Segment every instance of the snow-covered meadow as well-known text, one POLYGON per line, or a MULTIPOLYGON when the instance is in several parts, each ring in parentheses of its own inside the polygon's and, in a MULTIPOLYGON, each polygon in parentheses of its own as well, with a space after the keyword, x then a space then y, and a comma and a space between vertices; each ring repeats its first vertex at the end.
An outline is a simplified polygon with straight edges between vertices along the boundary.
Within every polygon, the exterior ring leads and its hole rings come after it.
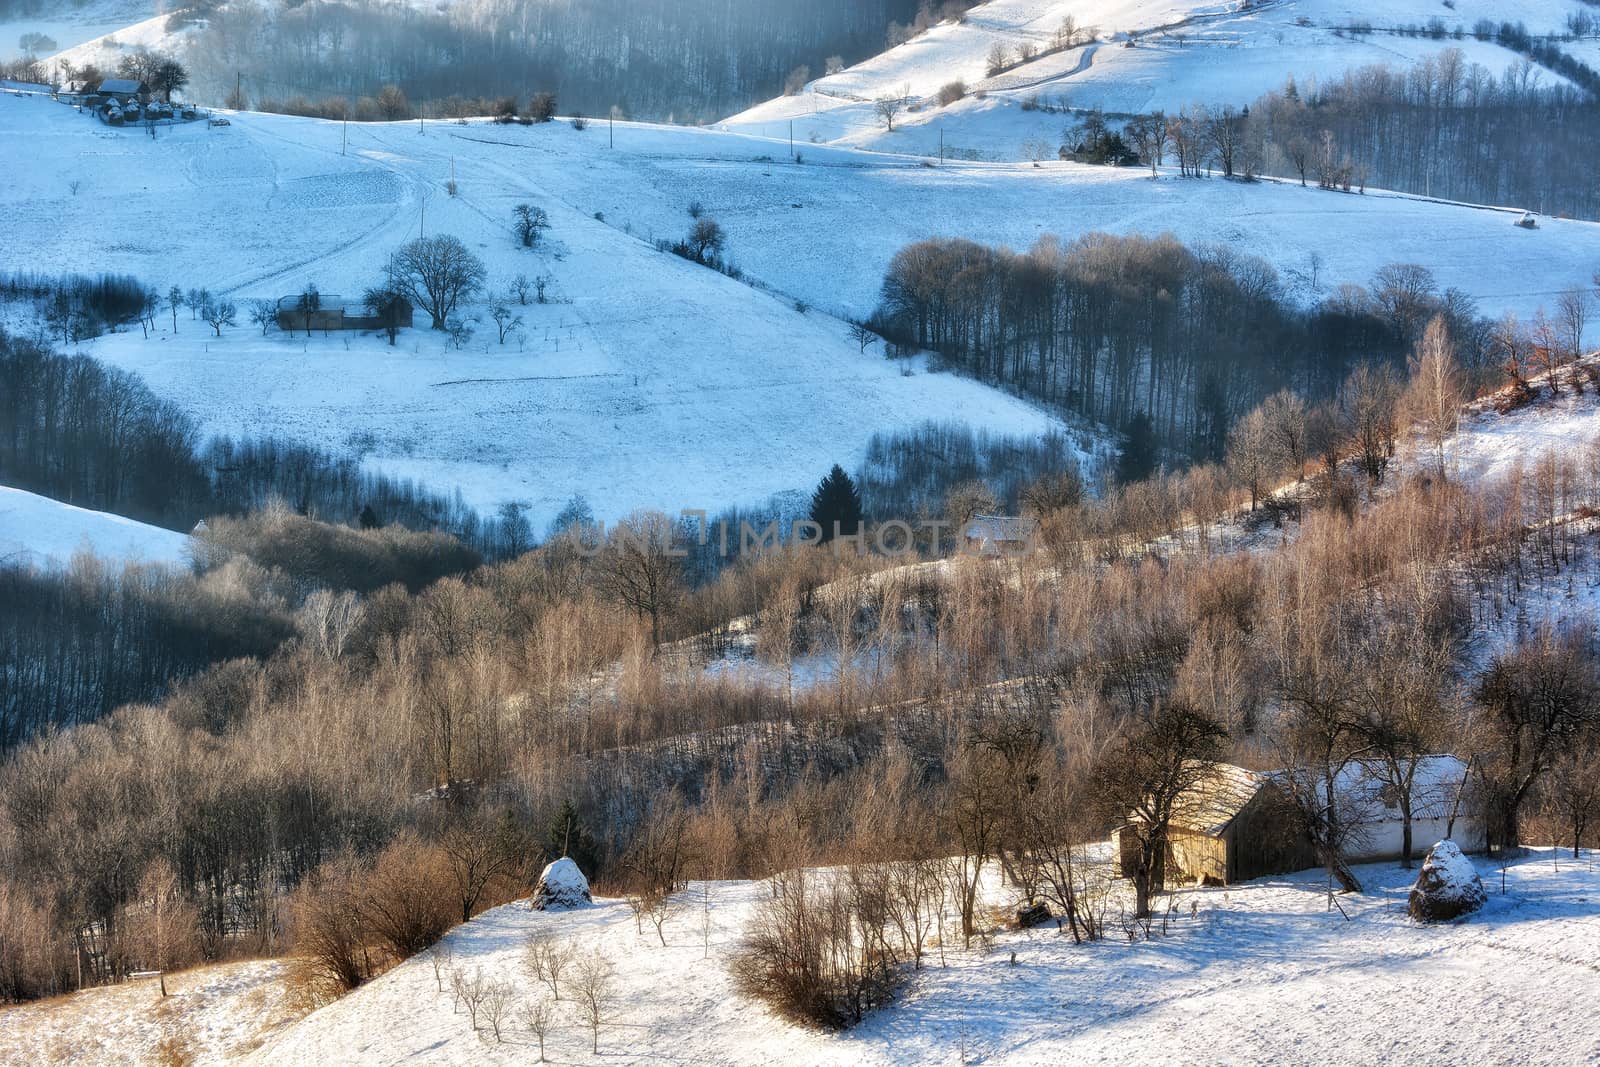
POLYGON ((229 298, 280 297, 314 283, 325 293, 355 294, 376 280, 386 255, 416 233, 455 233, 485 260, 497 299, 516 275, 547 276, 552 303, 514 308, 523 321, 502 346, 480 303, 477 336, 460 352, 427 328, 405 331, 397 348, 376 337, 262 335, 244 322, 216 338, 203 322, 160 315, 153 338, 128 331, 82 345, 82 351, 136 372, 215 432, 270 432, 364 455, 372 467, 453 490, 481 509, 520 500, 539 524, 580 491, 606 519, 640 506, 715 508, 809 486, 832 462, 855 463, 870 433, 951 417, 994 431, 1032 435, 1061 425, 1054 417, 987 387, 860 350, 836 315, 865 316, 875 305, 884 270, 896 249, 925 236, 956 235, 1023 248, 1045 233, 1172 232, 1192 243, 1225 243, 1273 261, 1304 300, 1398 260, 1420 262, 1479 300, 1483 311, 1531 313, 1600 261, 1600 225, 1552 220, 1535 232, 1512 227, 1513 214, 1375 193, 1362 197, 1275 183, 1196 182, 1066 163, 926 165, 916 158, 806 145, 797 165, 784 142, 735 133, 624 123, 578 131, 566 122, 531 127, 444 123, 356 125, 244 113, 217 130, 198 123, 161 129, 154 140, 36 97, 0 98, 0 144, 26 145, 31 162, 0 193, 0 260, 49 273, 96 269, 130 272, 158 288, 204 286, 229 298), (656 251, 654 240, 684 235, 696 200, 728 230, 728 253, 750 285, 656 251), (547 208, 553 225, 541 250, 521 251, 510 236, 510 208, 525 200, 547 208))
MULTIPOLYGON (((518 903, 486 913, 449 935, 450 967, 516 984, 519 1004, 539 989, 521 966, 523 940, 536 929, 572 938, 581 951, 603 952, 614 967, 619 996, 594 1057, 588 1033, 564 1001, 546 1045, 553 1062, 635 1064, 1162 1064, 1174 1062, 1317 1064, 1444 1064, 1512 1058, 1525 1064, 1580 1064, 1600 1057, 1600 1021, 1571 1009, 1591 997, 1600 942, 1600 875, 1592 862, 1543 852, 1504 871, 1478 860, 1490 898, 1485 910, 1453 925, 1418 926, 1405 915, 1405 894, 1415 875, 1389 863, 1357 869, 1371 891, 1330 910, 1322 877, 1314 872, 1229 887, 1178 890, 1163 935, 1129 944, 1116 927, 1107 941, 1080 946, 1053 929, 999 932, 984 947, 935 949, 895 1003, 844 1035, 821 1034, 785 1023, 735 990, 725 965, 751 912, 767 894, 765 883, 695 883, 679 897, 683 910, 665 926, 665 949, 647 922, 641 935, 625 902, 606 899, 580 911, 537 913, 518 903)), ((521 1064, 536 1058, 534 1037, 517 1018, 499 1041, 473 1030, 425 958, 414 960, 269 1038, 246 1063, 336 1063, 521 1064)), ((991 886, 992 903, 1009 903, 1004 891, 991 886)))

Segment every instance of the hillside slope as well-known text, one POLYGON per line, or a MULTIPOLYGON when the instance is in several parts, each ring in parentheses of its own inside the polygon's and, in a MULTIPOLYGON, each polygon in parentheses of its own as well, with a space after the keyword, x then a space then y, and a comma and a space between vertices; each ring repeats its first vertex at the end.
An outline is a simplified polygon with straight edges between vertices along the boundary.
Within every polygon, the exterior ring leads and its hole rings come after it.
POLYGON ((1053 417, 980 385, 860 351, 842 323, 670 255, 591 216, 602 201, 565 203, 544 185, 552 169, 587 169, 605 133, 578 133, 564 123, 534 129, 403 124, 351 128, 346 156, 339 124, 250 115, 216 131, 199 124, 161 130, 155 141, 39 99, 6 99, 0 107, 0 144, 29 144, 36 161, 0 198, 13 225, 0 239, 0 256, 49 272, 106 269, 130 272, 159 288, 205 286, 238 300, 293 294, 312 283, 325 294, 356 294, 378 280, 387 255, 421 230, 459 235, 489 266, 489 300, 508 302, 523 321, 501 344, 486 302, 463 310, 479 319, 475 339, 457 351, 423 314, 394 349, 376 337, 264 335, 246 322, 217 335, 188 311, 158 316, 158 334, 120 333, 83 346, 83 351, 141 374, 157 393, 180 402, 211 431, 285 436, 366 455, 373 466, 448 490, 458 485, 475 506, 522 500, 539 526, 581 491, 605 520, 640 506, 717 508, 811 485, 835 462, 853 463, 872 433, 948 416, 1007 433, 1036 434, 1060 425, 1053 417), (548 208, 553 226, 540 251, 520 250, 510 231, 512 207, 527 199, 548 208), (505 291, 516 275, 549 277, 549 303, 518 305, 505 291), (540 165, 485 141, 513 135, 544 157, 540 165), (453 170, 460 195, 444 191, 453 170))
MULTIPOLYGON (((450 967, 515 984, 518 1006, 538 994, 520 962, 522 940, 535 929, 570 937, 582 952, 601 951, 615 968, 619 996, 595 1057, 568 998, 562 1001, 547 1046, 551 1061, 568 1063, 753 1065, 1162 1064, 1198 1058, 1212 1063, 1353 1064, 1446 1064, 1502 1055, 1510 1044, 1522 1064, 1572 1064, 1600 1056, 1600 1023, 1573 1015, 1570 1006, 1592 986, 1600 935, 1590 902, 1600 886, 1593 864, 1538 857, 1508 870, 1506 895, 1495 895, 1484 912, 1454 926, 1418 927, 1403 912, 1408 873, 1388 864, 1359 869, 1371 892, 1342 900, 1350 920, 1329 909, 1323 879, 1315 872, 1230 887, 1179 891, 1166 935, 1128 945, 1120 938, 1078 947, 1056 929, 999 933, 991 950, 935 949, 896 1003, 842 1036, 819 1033, 785 1023, 735 990, 726 968, 745 921, 767 893, 763 883, 696 884, 682 894, 684 911, 666 927, 665 949, 648 926, 641 936, 624 901, 607 900, 576 913, 534 913, 521 903, 486 913, 449 935, 450 967)), ((475 1034, 425 959, 416 959, 272 1038, 245 1062, 267 1064, 351 1063, 520 1064, 537 1057, 534 1038, 519 1017, 508 1023, 498 1044, 487 1031, 475 1034)))
POLYGON ((117 515, 80 508, 18 489, 0 486, 0 564, 21 562, 47 566, 63 566, 77 553, 84 550, 106 559, 117 561, 184 564, 188 559, 188 536, 141 523, 117 515))
MULTIPOLYGON (((1245 4, 1232 0, 990 0, 952 21, 840 73, 818 79, 799 95, 775 99, 725 121, 726 129, 765 132, 793 120, 800 139, 927 154, 944 149, 1004 160, 1024 159, 1022 144, 1036 138, 1059 143, 1063 117, 1021 107, 1033 97, 1080 109, 1100 108, 1110 113, 1177 112, 1193 104, 1244 106, 1293 77, 1307 88, 1359 66, 1382 63, 1401 69, 1453 47, 1497 77, 1521 57, 1471 33, 1478 22, 1522 21, 1534 35, 1563 33, 1575 3, 1552 0, 1517 5, 1514 11, 1485 0, 1465 0, 1447 5, 1422 0, 1380 5, 1342 0, 1270 0, 1245 4), (873 100, 906 94, 916 103, 888 132, 874 113, 873 100), (933 100, 941 85, 960 79, 974 95, 943 109, 933 100), (1007 70, 989 75, 989 53, 998 46, 1009 55, 1007 70), (1057 29, 1069 15, 1078 27, 1075 44, 1067 48, 1057 29), (1442 27, 1438 37, 1402 32, 1435 20, 1442 27), (1041 53, 1030 62, 1019 62, 1019 47, 1041 53)), ((1563 81, 1558 75, 1541 72, 1545 85, 1563 81)))

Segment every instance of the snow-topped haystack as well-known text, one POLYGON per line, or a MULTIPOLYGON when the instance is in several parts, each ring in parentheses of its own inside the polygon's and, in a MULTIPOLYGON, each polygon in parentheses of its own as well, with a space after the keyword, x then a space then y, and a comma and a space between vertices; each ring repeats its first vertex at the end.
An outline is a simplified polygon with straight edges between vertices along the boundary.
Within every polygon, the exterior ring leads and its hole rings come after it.
POLYGON ((1453 841, 1445 840, 1437 843, 1428 853, 1418 878, 1409 894, 1409 913, 1415 919, 1422 921, 1446 921, 1474 911, 1485 903, 1487 895, 1475 866, 1453 841))
POLYGON ((591 893, 587 880, 575 862, 570 857, 563 857, 546 866, 539 879, 532 900, 532 907, 536 910, 563 909, 579 907, 591 902, 591 893))

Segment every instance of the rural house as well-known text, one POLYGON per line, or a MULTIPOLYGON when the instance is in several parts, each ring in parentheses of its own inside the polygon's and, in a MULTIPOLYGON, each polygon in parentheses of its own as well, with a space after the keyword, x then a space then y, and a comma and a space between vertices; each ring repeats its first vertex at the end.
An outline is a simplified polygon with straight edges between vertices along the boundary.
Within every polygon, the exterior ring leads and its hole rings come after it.
POLYGON ((975 515, 962 530, 966 549, 984 557, 1014 556, 1024 553, 1031 547, 1037 528, 1037 520, 1030 518, 987 515, 975 515))
MULTIPOLYGON (((319 294, 316 309, 309 312, 301 308, 301 293, 283 297, 278 300, 276 318, 278 327, 288 333, 299 331, 382 330, 388 325, 383 316, 373 315, 361 300, 350 300, 331 294, 319 294)), ((410 303, 402 301, 397 307, 395 326, 410 328, 413 323, 414 309, 410 303)))
MULTIPOLYGON (((1219 762, 1198 784, 1179 796, 1169 833, 1168 875, 1172 880, 1225 884, 1315 867, 1319 861, 1289 798, 1289 772, 1259 772, 1219 762)), ((1467 795, 1467 764, 1453 755, 1429 755, 1418 762, 1411 788, 1413 856, 1420 858, 1432 844, 1449 836, 1468 853, 1485 849, 1484 823, 1467 795)), ((1399 800, 1378 760, 1353 761, 1335 781, 1336 792, 1346 825, 1354 827, 1344 856, 1349 863, 1365 863, 1400 859, 1404 827, 1399 800)), ((1113 836, 1124 875, 1130 872, 1138 844, 1119 830, 1113 836)))
POLYGON ((101 104, 112 101, 122 105, 133 103, 142 103, 149 99, 149 91, 145 82, 131 79, 107 79, 101 81, 94 95, 101 104))

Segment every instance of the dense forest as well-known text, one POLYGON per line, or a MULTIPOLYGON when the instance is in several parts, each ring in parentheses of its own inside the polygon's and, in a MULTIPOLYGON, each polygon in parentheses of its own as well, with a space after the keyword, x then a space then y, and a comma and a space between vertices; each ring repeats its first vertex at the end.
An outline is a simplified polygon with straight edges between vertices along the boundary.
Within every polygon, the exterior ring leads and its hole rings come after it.
POLYGON ((916 0, 832 0, 803 4, 702 0, 471 0, 436 9, 379 0, 313 0, 298 4, 233 3, 209 12, 207 24, 188 51, 196 97, 221 101, 240 78, 248 100, 376 96, 381 86, 393 83, 414 102, 556 93, 563 113, 603 115, 615 107, 630 118, 710 121, 781 93, 797 68, 820 77, 829 66, 857 61, 881 50, 891 24, 916 18, 916 0))

